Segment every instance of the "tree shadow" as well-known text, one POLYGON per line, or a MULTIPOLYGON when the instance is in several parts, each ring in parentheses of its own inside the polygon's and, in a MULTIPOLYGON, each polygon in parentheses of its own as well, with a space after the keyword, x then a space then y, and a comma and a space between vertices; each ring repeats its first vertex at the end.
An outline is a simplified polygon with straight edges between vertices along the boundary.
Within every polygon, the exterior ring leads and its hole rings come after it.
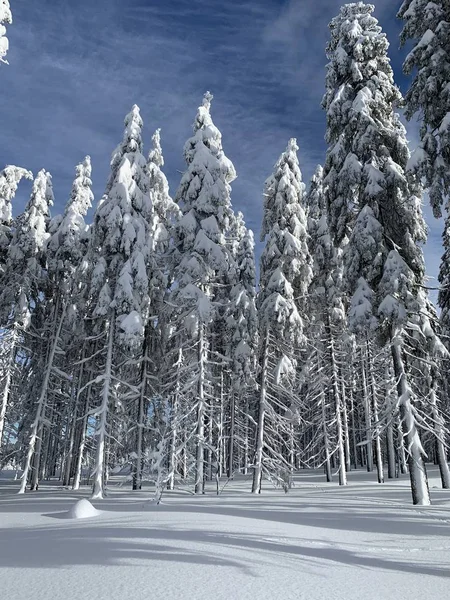
POLYGON ((326 566, 330 563, 367 569, 418 574, 449 578, 450 574, 447 564, 426 565, 419 561, 399 561, 374 555, 370 542, 358 550, 346 548, 344 543, 332 548, 327 542, 292 538, 280 540, 272 536, 262 538, 252 534, 233 533, 222 531, 203 531, 199 529, 180 529, 176 527, 155 528, 151 527, 116 527, 92 523, 61 527, 14 528, 1 531, 0 566, 16 568, 61 568, 80 565, 100 565, 105 566, 122 565, 137 566, 149 561, 163 561, 235 568, 247 576, 258 577, 254 567, 273 565, 284 556, 299 560, 296 568, 305 568, 311 564, 326 566))

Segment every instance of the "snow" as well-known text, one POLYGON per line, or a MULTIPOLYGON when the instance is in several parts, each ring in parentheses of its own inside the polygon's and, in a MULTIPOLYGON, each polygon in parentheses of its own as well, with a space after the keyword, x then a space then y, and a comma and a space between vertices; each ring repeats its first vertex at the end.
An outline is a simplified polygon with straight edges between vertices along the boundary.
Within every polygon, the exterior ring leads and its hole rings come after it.
POLYGON ((87 499, 83 498, 76 501, 74 505, 68 510, 66 514, 67 518, 72 519, 84 519, 94 517, 100 515, 102 511, 95 509, 91 503, 87 499))
POLYGON ((438 473, 435 467, 429 468, 434 507, 411 507, 408 478, 377 484, 374 475, 359 471, 349 472, 349 486, 340 489, 337 483, 326 484, 321 471, 304 471, 295 476, 295 487, 287 494, 263 482, 263 494, 256 496, 250 493, 250 476, 229 482, 220 496, 214 495, 212 482, 205 496, 193 497, 184 489, 164 493, 160 506, 147 502, 154 489, 131 493, 113 482, 107 499, 93 503, 103 510, 92 519, 63 519, 60 512, 72 508, 75 499, 86 495, 87 489, 76 492, 42 484, 39 492, 18 497, 15 493, 18 483, 11 480, 0 481, 0 571, 3 597, 12 600, 50 597, 54 600, 93 598, 100 600, 133 600, 150 597, 154 598, 210 600, 277 600, 412 600, 420 596, 421 600, 434 600, 448 598, 448 566, 450 514, 450 491, 438 489, 438 473))

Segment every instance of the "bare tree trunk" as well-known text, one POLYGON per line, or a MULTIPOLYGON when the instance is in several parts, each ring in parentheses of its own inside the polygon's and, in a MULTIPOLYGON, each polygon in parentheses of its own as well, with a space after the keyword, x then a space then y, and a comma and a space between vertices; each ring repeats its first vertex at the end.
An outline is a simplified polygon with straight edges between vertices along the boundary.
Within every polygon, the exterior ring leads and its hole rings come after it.
POLYGON ((367 349, 367 353, 368 363, 367 363, 369 375, 372 400, 372 408, 375 427, 375 453, 378 483, 384 483, 384 475, 382 451, 381 445, 380 428, 378 421, 378 406, 376 394, 376 384, 373 369, 373 359, 369 342, 366 343, 367 349))
POLYGON ((335 406, 336 417, 338 453, 339 469, 339 485, 347 485, 347 478, 344 445, 342 419, 342 409, 338 378, 339 377, 338 368, 336 360, 334 339, 330 324, 328 324, 329 342, 329 348, 331 367, 332 392, 335 406))
MULTIPOLYGON (((70 429, 70 433, 65 464, 64 467, 63 486, 68 487, 70 484, 71 475, 73 460, 75 441, 75 436, 77 428, 79 405, 79 397, 81 388, 83 383, 84 367, 84 362, 82 362, 78 376, 76 394, 73 403, 73 414, 70 429)), ((83 348, 82 356, 82 360, 84 360, 85 355, 83 348)))
POLYGON ((142 487, 142 472, 143 450, 143 444, 144 412, 147 381, 147 373, 149 356, 148 355, 150 328, 150 325, 147 324, 143 346, 143 352, 141 373, 140 390, 138 400, 136 446, 136 461, 132 481, 132 490, 140 490, 142 487))
POLYGON ((220 375, 220 398, 219 417, 218 428, 217 451, 217 461, 216 478, 222 476, 223 472, 224 448, 224 413, 225 409, 224 402, 224 387, 223 370, 220 375))
POLYGON ((105 368, 103 378, 103 387, 101 401, 101 405, 98 414, 100 418, 97 430, 97 443, 92 498, 93 499, 102 499, 104 494, 105 460, 105 446, 109 398, 112 376, 112 366, 115 316, 114 311, 110 314, 107 336, 107 354, 105 368))
POLYGON ((172 404, 171 433, 169 448, 169 474, 167 484, 167 489, 172 490, 174 489, 175 479, 175 474, 177 470, 177 453, 176 448, 178 432, 177 419, 178 421, 178 408, 180 384, 179 371, 182 364, 182 351, 180 347, 178 353, 178 357, 176 365, 177 375, 175 391, 172 404))
POLYGON ((72 490, 78 490, 80 485, 82 472, 82 465, 84 450, 86 442, 87 433, 88 413, 90 403, 91 391, 92 387, 89 387, 86 396, 84 407, 83 417, 80 437, 77 455, 76 467, 75 468, 73 485, 72 490))
POLYGON ((204 325, 202 322, 199 327, 198 352, 199 372, 197 392, 197 429, 196 434, 197 438, 196 445, 196 462, 195 485, 195 494, 204 493, 204 439, 205 417, 205 395, 204 391, 205 379, 205 352, 204 325))
POLYGON ((243 460, 243 474, 246 475, 248 474, 249 454, 250 443, 249 442, 250 429, 249 416, 249 403, 248 394, 246 394, 245 405, 244 429, 243 433, 244 437, 243 460))
POLYGON ((10 342, 11 346, 8 361, 5 379, 3 386, 2 397, 0 409, 0 449, 2 446, 2 441, 5 423, 7 409, 11 390, 12 374, 15 364, 16 350, 17 336, 16 327, 13 326, 11 338, 10 342))
POLYGON ((344 445, 346 464, 346 470, 348 473, 351 469, 350 443, 349 432, 348 419, 347 404, 345 383, 343 377, 341 377, 342 401, 342 413, 343 421, 344 441, 345 447, 344 445))
MULTIPOLYGON (((32 425, 31 431, 22 479, 19 495, 25 493, 29 473, 41 423, 41 418, 44 413, 46 405, 49 382, 58 343, 65 315, 65 303, 62 310, 50 349, 45 370, 40 396, 38 400, 35 418, 32 425)), ((33 482, 34 489, 39 484, 36 478, 33 482)), ((58 305, 55 308, 55 315, 57 315, 58 309, 58 305)), ((38 448, 40 451, 40 442, 38 448)), ((39 453, 37 458, 39 462, 39 453)))
POLYGON ((262 477, 262 465, 263 457, 264 437, 266 406, 268 367, 269 333, 267 329, 264 337, 261 370, 261 378, 258 420, 256 436, 256 442, 254 466, 252 489, 252 493, 261 493, 262 477))
POLYGON ((414 505, 431 505, 426 469, 423 457, 423 450, 419 435, 411 402, 411 391, 408 382, 403 362, 401 342, 398 336, 393 336, 391 343, 391 351, 393 359, 394 372, 397 383, 398 396, 402 430, 406 443, 408 454, 408 462, 412 496, 414 505))
POLYGON ((388 478, 391 479, 395 478, 395 461, 396 463, 394 440, 394 435, 393 426, 391 422, 387 427, 387 448, 388 470, 388 478))
POLYGON ((365 419, 366 437, 366 446, 367 468, 368 473, 373 471, 373 447, 372 442, 371 419, 371 414, 370 399, 367 382, 366 373, 366 355, 361 347, 361 372, 365 419))
POLYGON ((230 479, 234 471, 234 451, 235 429, 235 401, 236 403, 235 395, 235 391, 231 389, 230 396, 230 422, 229 433, 228 456, 228 464, 227 475, 230 479))
POLYGON ((329 440, 327 423, 326 416, 326 409, 325 394, 322 388, 321 390, 320 395, 320 401, 322 416, 322 425, 324 440, 325 463, 325 467, 326 481, 331 483, 332 479, 332 473, 330 457, 330 445, 329 440))
POLYGON ((432 410, 432 415, 436 440, 437 460, 440 472, 442 488, 445 489, 450 489, 450 470, 447 462, 445 440, 445 430, 444 421, 438 407, 436 391, 436 376, 433 371, 430 376, 431 377, 430 394, 430 402, 432 410))
POLYGON ((352 440, 352 457, 354 468, 356 469, 358 464, 357 453, 356 431, 355 426, 355 415, 354 411, 355 411, 353 394, 353 390, 350 388, 350 408, 351 418, 352 440))

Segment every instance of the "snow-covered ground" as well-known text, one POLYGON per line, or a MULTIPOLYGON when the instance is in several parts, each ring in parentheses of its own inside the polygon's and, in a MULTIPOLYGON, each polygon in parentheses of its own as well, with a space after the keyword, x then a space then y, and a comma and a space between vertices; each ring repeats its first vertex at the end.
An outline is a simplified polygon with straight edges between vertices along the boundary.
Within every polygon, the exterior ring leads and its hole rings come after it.
POLYGON ((430 475, 433 506, 427 508, 411 506, 408 481, 404 479, 379 485, 373 481, 375 475, 362 472, 351 472, 347 489, 323 482, 323 475, 316 472, 301 472, 296 479, 296 487, 287 495, 266 485, 263 495, 255 497, 249 493, 250 483, 244 479, 229 483, 220 496, 214 495, 212 487, 206 496, 196 497, 183 490, 165 494, 160 506, 150 504, 151 489, 133 493, 113 485, 107 499, 93 503, 97 511, 92 511, 87 503, 75 505, 78 499, 89 496, 88 488, 75 492, 52 486, 42 486, 39 492, 17 497, 18 481, 0 480, 0 597, 6 600, 69 600, 73 599, 114 600, 145 600, 155 598, 209 600, 267 599, 318 600, 444 600, 450 597, 450 491, 440 490, 436 471, 432 469, 430 475))

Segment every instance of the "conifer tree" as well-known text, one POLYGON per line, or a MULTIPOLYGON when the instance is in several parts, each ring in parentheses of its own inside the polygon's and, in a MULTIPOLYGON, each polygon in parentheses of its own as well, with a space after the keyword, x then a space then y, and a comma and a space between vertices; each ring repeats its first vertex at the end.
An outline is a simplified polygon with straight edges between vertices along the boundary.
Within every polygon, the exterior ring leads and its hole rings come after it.
MULTIPOLYGON (((7 316, 7 327, 14 332, 15 336, 27 330, 30 324, 32 312, 37 310, 42 300, 42 295, 44 276, 44 269, 45 244, 48 238, 48 226, 50 218, 50 208, 53 204, 53 194, 50 174, 42 169, 36 177, 30 198, 24 212, 18 217, 8 252, 1 300, 2 308, 7 316)), ((31 462, 31 455, 26 459, 20 492, 24 493, 31 462)), ((9 395, 9 383, 4 389, 4 395, 9 395)), ((31 430, 30 439, 37 441, 31 430)))
POLYGON ((152 216, 146 160, 143 155, 141 132, 143 123, 136 104, 125 119, 125 130, 122 143, 114 151, 111 163, 111 173, 106 186, 106 191, 97 208, 92 226, 90 246, 85 261, 90 269, 90 284, 87 290, 88 298, 88 313, 93 325, 93 333, 98 336, 100 347, 94 352, 103 359, 95 381, 101 384, 99 404, 96 413, 98 422, 93 497, 102 499, 105 485, 105 444, 108 434, 108 417, 111 397, 118 384, 123 383, 117 370, 119 361, 126 359, 134 349, 141 346, 148 317, 149 305, 149 284, 147 267, 151 244, 150 230, 152 216))
POLYGON ((6 257, 9 245, 10 245, 12 236, 12 202, 20 182, 23 178, 28 179, 32 179, 32 173, 29 171, 20 167, 9 165, 4 168, 0 173, 0 275, 4 272, 6 257))
POLYGON ((68 365, 61 363, 61 354, 66 356, 73 340, 63 342, 63 329, 69 305, 75 293, 76 272, 85 253, 86 229, 84 218, 92 203, 93 196, 92 189, 90 157, 86 157, 84 161, 76 167, 76 177, 73 183, 70 197, 63 216, 54 218, 49 225, 49 237, 45 247, 45 261, 47 274, 46 283, 42 291, 45 298, 43 325, 34 327, 44 340, 43 349, 46 357, 39 386, 38 399, 33 411, 34 419, 29 443, 26 467, 34 451, 33 473, 31 477, 30 488, 33 491, 38 489, 43 433, 43 425, 53 386, 58 394, 64 380, 74 377, 74 372, 66 372, 68 365))
POLYGON ((234 245, 233 253, 235 265, 234 281, 230 293, 230 303, 227 321, 227 327, 229 339, 229 348, 228 352, 232 361, 230 371, 230 404, 228 446, 228 461, 227 470, 229 478, 233 475, 235 460, 235 450, 237 431, 242 432, 239 436, 241 445, 244 439, 243 468, 247 468, 248 459, 249 413, 249 395, 255 388, 256 365, 258 334, 258 324, 256 308, 256 304, 254 243, 253 232, 246 228, 242 212, 238 212, 234 221, 234 225, 230 233, 234 245))
MULTIPOLYGON (((390 346, 398 390, 398 404, 408 451, 412 494, 414 504, 429 504, 429 497, 423 452, 415 414, 410 376, 405 367, 404 355, 408 342, 408 328, 415 311, 427 313, 427 307, 419 291, 424 279, 424 263, 420 243, 425 241, 426 233, 420 207, 421 188, 416 179, 405 172, 409 155, 405 131, 394 111, 395 105, 401 101, 400 93, 393 83, 393 74, 387 54, 388 42, 372 13, 375 7, 359 2, 343 6, 340 13, 330 24, 331 38, 327 51, 330 62, 327 69, 327 90, 323 103, 327 113, 327 140, 329 144, 325 174, 332 235, 338 244, 348 233, 349 239, 344 251, 345 277, 351 297, 349 317, 351 330, 365 333, 377 329, 390 346)), ((434 335, 434 348, 440 352, 441 344, 434 335)))
POLYGON ((8 39, 6 36, 6 29, 5 24, 12 24, 12 16, 10 8, 9 0, 0 0, 0 62, 7 63, 6 56, 9 46, 8 39))
POLYGON ((149 299, 152 315, 146 326, 142 350, 142 355, 140 359, 139 390, 137 402, 136 453, 136 467, 133 475, 133 489, 139 489, 141 485, 144 453, 144 431, 149 402, 153 401, 153 443, 155 447, 159 444, 166 444, 166 440, 157 438, 160 432, 165 436, 169 435, 174 424, 169 417, 163 424, 158 422, 159 417, 164 419, 167 414, 166 408, 157 406, 158 399, 162 398, 162 379, 161 375, 164 371, 165 343, 167 338, 164 299, 169 286, 170 268, 168 261, 172 228, 180 213, 179 206, 170 198, 168 181, 162 170, 164 165, 159 128, 152 136, 153 146, 149 153, 147 167, 149 194, 152 209, 151 224, 151 251, 148 258, 149 288, 149 299))
MULTIPOLYGON (((6 284, 8 277, 5 271, 8 254, 13 234, 12 225, 12 208, 11 204, 21 178, 32 179, 32 173, 22 168, 13 166, 8 166, 0 172, 0 282, 6 284)), ((2 307, 1 314, 2 331, 0 335, 2 348, 1 361, 2 385, 3 389, 0 410, 0 447, 1 449, 6 413, 11 385, 11 378, 16 370, 17 330, 9 321, 10 306, 8 301, 6 305, 2 307)))
POLYGON ((450 5, 448 0, 404 0, 398 15, 405 22, 401 37, 402 44, 412 41, 414 45, 404 62, 404 72, 408 75, 413 75, 411 85, 405 96, 405 114, 409 120, 419 112, 421 118, 420 143, 408 163, 408 167, 424 179, 428 189, 432 208, 436 218, 441 216, 441 208, 450 193, 450 5))
POLYGON ((310 348, 306 373, 309 375, 307 395, 318 408, 317 414, 313 416, 317 431, 312 449, 323 457, 327 482, 332 480, 331 456, 337 451, 339 466, 339 485, 347 485, 344 443, 345 417, 345 401, 342 397, 342 383, 340 379, 340 365, 343 361, 343 333, 346 329, 345 307, 342 286, 342 248, 334 245, 330 231, 328 208, 326 204, 323 169, 319 165, 314 173, 306 200, 307 206, 310 252, 314 259, 313 266, 313 275, 309 289, 309 340, 310 348))
POLYGON ((199 109, 193 126, 194 134, 185 144, 184 155, 187 166, 176 195, 183 214, 174 227, 174 251, 178 256, 178 264, 175 269, 173 278, 176 284, 170 298, 171 305, 176 307, 172 315, 173 327, 172 340, 177 362, 180 350, 184 359, 183 370, 189 372, 189 380, 184 384, 185 397, 189 399, 191 414, 195 409, 196 417, 192 427, 195 432, 195 493, 202 493, 205 473, 205 425, 212 422, 210 389, 212 376, 211 349, 208 333, 219 309, 223 308, 220 299, 222 292, 221 285, 232 265, 233 259, 226 243, 226 235, 232 213, 230 197, 231 190, 230 183, 237 177, 234 167, 223 151, 220 132, 212 121, 210 110, 212 95, 207 92, 199 109))
POLYGON ((295 139, 291 139, 275 165, 273 174, 265 183, 263 220, 261 238, 266 244, 261 257, 258 302, 260 347, 259 351, 260 369, 260 393, 252 492, 260 494, 263 471, 270 477, 280 479, 292 469, 293 451, 289 416, 297 410, 295 395, 298 363, 301 346, 304 342, 304 323, 298 307, 303 305, 312 276, 311 259, 307 245, 306 216, 303 208, 305 191, 297 156, 298 147, 295 139), (285 447, 290 444, 291 448, 286 456, 285 447))

